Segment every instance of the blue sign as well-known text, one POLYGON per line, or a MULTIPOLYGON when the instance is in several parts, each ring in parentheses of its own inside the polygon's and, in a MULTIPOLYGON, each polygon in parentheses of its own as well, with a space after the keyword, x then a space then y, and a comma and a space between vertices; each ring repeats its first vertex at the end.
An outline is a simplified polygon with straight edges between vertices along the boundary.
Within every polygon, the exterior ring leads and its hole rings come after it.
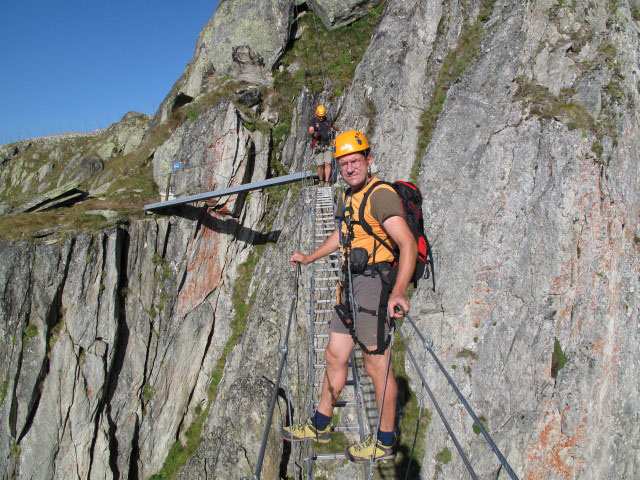
POLYGON ((174 172, 175 170, 179 170, 181 167, 181 162, 177 161, 173 163, 173 168, 174 172))

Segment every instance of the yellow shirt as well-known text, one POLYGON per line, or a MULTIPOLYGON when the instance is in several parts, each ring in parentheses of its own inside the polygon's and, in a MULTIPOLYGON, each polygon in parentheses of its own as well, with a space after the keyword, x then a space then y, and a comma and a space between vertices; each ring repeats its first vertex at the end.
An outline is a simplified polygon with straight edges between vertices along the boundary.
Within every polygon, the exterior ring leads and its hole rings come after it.
MULTIPOLYGON (((396 244, 381 226, 387 218, 395 215, 404 216, 401 202, 396 192, 390 185, 380 184, 375 189, 368 197, 364 211, 364 219, 370 226, 375 234, 392 248, 396 249, 396 244)), ((365 248, 369 255, 368 263, 389 262, 394 262, 394 255, 373 236, 366 233, 361 225, 354 223, 353 228, 354 237, 351 242, 351 248, 365 248)), ((341 207, 338 211, 341 216, 344 210, 344 216, 352 221, 358 222, 360 207, 365 194, 379 179, 375 177, 371 177, 366 186, 354 194, 350 194, 346 199, 346 209, 344 206, 346 193, 343 195, 341 207)), ((347 236, 347 227, 346 222, 341 222, 341 227, 344 244, 347 236)), ((345 245, 340 245, 343 250, 345 245)))

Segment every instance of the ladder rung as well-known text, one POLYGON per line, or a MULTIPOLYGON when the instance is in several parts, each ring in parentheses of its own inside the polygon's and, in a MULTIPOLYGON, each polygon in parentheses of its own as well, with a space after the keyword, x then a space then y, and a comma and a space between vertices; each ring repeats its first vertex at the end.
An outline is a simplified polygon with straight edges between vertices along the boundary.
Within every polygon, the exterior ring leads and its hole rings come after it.
POLYGON ((314 277, 314 280, 317 281, 335 281, 339 280, 339 277, 335 276, 337 277, 314 277))
POLYGON ((360 429, 359 425, 355 424, 350 424, 352 425, 335 425, 333 428, 334 431, 359 431, 360 429))
MULTIPOLYGON (((324 363, 317 363, 319 364, 314 364, 314 368, 317 369, 322 369, 326 368, 326 364, 324 363)), ((349 359, 348 363, 348 367, 351 367, 352 365, 351 361, 349 359)))
POLYGON ((326 350, 326 348, 314 348, 314 352, 317 353, 324 353, 326 350))
POLYGON ((340 271, 340 269, 336 267, 332 268, 325 268, 315 269, 315 272, 335 272, 340 271))
POLYGON ((316 321, 315 320, 314 325, 318 326, 319 325, 327 325, 330 323, 327 321, 316 321))
POLYGON ((314 334, 314 337, 317 338, 329 338, 329 334, 327 333, 317 333, 319 334, 314 334))
POLYGON ((323 314, 326 313, 331 313, 335 310, 331 309, 322 309, 318 310, 314 310, 315 313, 323 314))
POLYGON ((319 304, 334 303, 334 299, 319 299, 317 300, 314 301, 319 304))
MULTIPOLYGON (((345 386, 353 386, 354 384, 353 380, 347 380, 345 384, 345 386)), ((323 383, 321 382, 314 382, 314 387, 321 387, 323 383)))
POLYGON ((342 460, 346 458, 346 455, 343 453, 329 453, 325 454, 316 454, 314 457, 315 460, 342 460))

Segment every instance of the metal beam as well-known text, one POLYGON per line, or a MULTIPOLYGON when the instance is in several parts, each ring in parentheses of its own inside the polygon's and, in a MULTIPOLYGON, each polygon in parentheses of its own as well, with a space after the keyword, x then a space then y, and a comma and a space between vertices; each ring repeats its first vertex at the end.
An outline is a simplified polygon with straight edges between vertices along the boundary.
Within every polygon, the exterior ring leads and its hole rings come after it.
POLYGON ((259 181, 218 190, 169 200, 167 201, 150 204, 144 206, 145 211, 157 210, 198 201, 206 200, 217 197, 251 191, 300 181, 318 176, 311 171, 306 171, 259 181))

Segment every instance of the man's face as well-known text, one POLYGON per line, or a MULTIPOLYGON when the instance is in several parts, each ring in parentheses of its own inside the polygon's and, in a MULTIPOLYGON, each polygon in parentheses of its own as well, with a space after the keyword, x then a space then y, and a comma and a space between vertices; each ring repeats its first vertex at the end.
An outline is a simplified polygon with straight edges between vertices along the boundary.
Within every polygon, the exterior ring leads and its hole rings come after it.
POLYGON ((351 154, 345 155, 337 159, 338 167, 342 177, 347 184, 352 187, 357 187, 366 181, 368 173, 368 167, 372 162, 372 158, 370 154, 367 158, 360 152, 356 152, 351 154))

